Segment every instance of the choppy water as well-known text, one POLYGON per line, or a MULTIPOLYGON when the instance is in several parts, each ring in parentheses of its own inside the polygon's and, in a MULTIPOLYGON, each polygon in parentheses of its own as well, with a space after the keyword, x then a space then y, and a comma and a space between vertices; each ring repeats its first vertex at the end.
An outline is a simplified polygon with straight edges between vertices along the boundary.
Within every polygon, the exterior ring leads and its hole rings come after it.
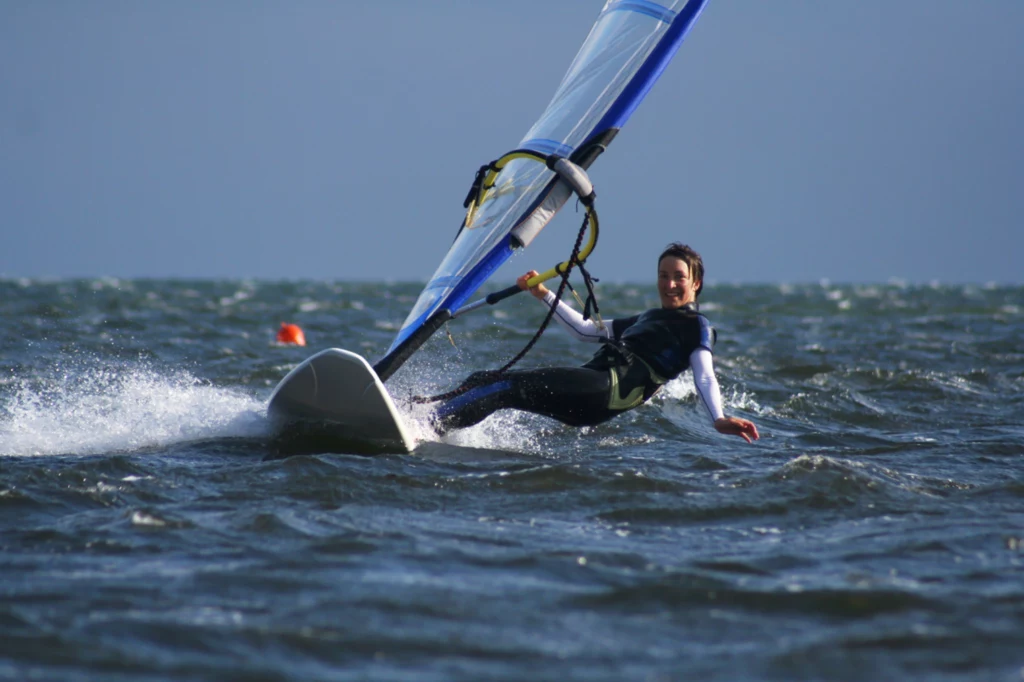
MULTIPOLYGON (((877 285, 707 286, 702 307, 719 329, 716 364, 729 412, 755 420, 764 436, 754 446, 715 434, 698 408, 688 377, 675 382, 650 404, 603 426, 576 431, 539 417, 507 413, 438 443, 428 438, 409 456, 308 455, 278 460, 263 408, 276 381, 314 350, 338 345, 378 359, 418 292, 418 285, 84 280, 47 282, 6 280, 0 291, 0 679, 25 680, 905 680, 1020 680, 1024 661, 1024 287, 877 285), (311 344, 303 350, 270 342, 281 320, 299 323, 311 344)), ((470 370, 497 367, 525 343, 544 310, 527 299, 452 323, 455 347, 441 333, 389 384, 398 398, 451 386, 470 370)), ((523 364, 579 364, 591 351, 553 329, 523 364)), ((647 287, 606 286, 601 290, 605 316, 628 315, 656 303, 647 287)))

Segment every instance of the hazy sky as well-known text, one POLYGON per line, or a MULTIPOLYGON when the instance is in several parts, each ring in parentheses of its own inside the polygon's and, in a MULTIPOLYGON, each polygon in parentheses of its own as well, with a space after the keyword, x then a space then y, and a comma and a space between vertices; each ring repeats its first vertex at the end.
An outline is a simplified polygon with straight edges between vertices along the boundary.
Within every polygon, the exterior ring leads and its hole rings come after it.
MULTIPOLYGON (((0 276, 226 277, 427 280, 440 261, 462 219, 462 202, 477 166, 515 147, 546 105, 604 2, 567 0, 218 1, 0 0, 0 276)), ((650 281, 657 253, 669 240, 685 240, 703 253, 710 282, 888 281, 1024 282, 1024 131, 1024 3, 1020 0, 712 0, 669 68, 605 155, 591 168, 604 230, 590 269, 607 281, 650 281)), ((557 220, 501 274, 548 267, 568 255, 579 221, 574 215, 557 220)))

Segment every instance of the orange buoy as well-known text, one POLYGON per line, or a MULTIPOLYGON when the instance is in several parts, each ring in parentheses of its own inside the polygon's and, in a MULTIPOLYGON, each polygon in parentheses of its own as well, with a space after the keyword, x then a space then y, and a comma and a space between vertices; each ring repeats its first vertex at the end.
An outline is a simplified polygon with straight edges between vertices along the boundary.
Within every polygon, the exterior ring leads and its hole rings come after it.
POLYGON ((282 322, 276 337, 277 342, 284 344, 289 344, 301 346, 305 346, 306 342, 303 331, 298 325, 282 322))

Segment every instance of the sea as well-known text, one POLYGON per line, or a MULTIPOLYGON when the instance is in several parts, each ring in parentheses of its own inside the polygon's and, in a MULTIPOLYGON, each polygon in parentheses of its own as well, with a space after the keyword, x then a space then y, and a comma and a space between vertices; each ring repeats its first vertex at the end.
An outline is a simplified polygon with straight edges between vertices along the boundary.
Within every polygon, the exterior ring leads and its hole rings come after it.
MULTIPOLYGON (((266 402, 279 379, 312 353, 334 346, 377 360, 387 350, 423 283, 312 281, 6 278, 0 286, 0 680, 104 681, 607 680, 1024 680, 1024 287, 993 284, 883 283, 708 284, 701 306, 718 331, 715 361, 727 413, 755 421, 762 438, 753 444, 714 432, 687 375, 673 381, 647 404, 601 426, 577 429, 521 412, 499 412, 475 427, 438 438, 415 397, 451 389, 473 370, 498 368, 529 342, 545 316, 543 306, 523 296, 457 319, 436 334, 387 384, 419 443, 410 454, 370 456, 293 448, 266 418, 266 402), (278 344, 274 335, 282 321, 302 327, 308 346, 278 344)), ((518 367, 582 364, 594 350, 552 326, 518 367)), ((658 304, 652 284, 600 284, 598 294, 603 318, 630 315, 658 304)))

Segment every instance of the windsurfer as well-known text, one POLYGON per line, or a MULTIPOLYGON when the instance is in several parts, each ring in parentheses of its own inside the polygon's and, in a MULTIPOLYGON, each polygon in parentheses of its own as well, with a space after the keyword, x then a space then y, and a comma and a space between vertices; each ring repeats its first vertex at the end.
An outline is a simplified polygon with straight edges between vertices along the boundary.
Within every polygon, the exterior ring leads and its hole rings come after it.
MULTIPOLYGON (((576 310, 559 301, 553 317, 574 336, 583 341, 601 343, 603 347, 583 367, 561 367, 511 371, 496 375, 484 372, 471 375, 463 385, 470 388, 440 405, 435 413, 435 426, 441 431, 469 427, 500 409, 517 409, 547 416, 572 426, 587 426, 602 423, 649 400, 664 384, 689 368, 693 372, 695 387, 719 434, 739 436, 750 442, 759 438, 756 426, 746 419, 725 416, 711 356, 716 333, 705 316, 699 312, 697 299, 702 289, 704 270, 701 256, 688 246, 673 242, 659 255, 657 287, 661 306, 634 316, 603 323, 585 319, 576 310)), ((517 285, 551 307, 556 296, 542 284, 529 288, 526 281, 538 273, 531 271, 517 278, 517 285)))

